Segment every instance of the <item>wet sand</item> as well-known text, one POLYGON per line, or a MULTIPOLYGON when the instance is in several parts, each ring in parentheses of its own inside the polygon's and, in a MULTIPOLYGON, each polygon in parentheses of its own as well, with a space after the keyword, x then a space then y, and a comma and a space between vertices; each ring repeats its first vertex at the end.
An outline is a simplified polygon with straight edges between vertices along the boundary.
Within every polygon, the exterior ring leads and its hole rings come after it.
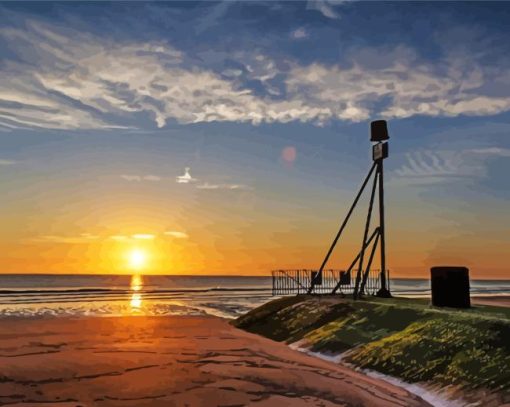
POLYGON ((402 389, 378 379, 371 378, 344 367, 291 350, 285 345, 233 328, 226 320, 212 317, 156 317, 129 316, 119 317, 32 319, 0 320, 0 406, 68 407, 105 406, 141 407, 148 406, 278 406, 324 406, 429 406, 426 402, 402 389))
POLYGON ((474 304, 484 305, 497 306, 506 307, 510 307, 510 296, 506 295, 497 296, 495 295, 493 296, 472 296, 470 301, 474 304))

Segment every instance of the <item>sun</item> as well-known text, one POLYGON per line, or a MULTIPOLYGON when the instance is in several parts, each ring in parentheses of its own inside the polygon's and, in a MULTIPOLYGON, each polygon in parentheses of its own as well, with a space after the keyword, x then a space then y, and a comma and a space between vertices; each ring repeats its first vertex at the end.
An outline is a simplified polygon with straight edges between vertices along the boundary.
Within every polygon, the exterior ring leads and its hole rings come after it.
POLYGON ((140 249, 133 249, 129 254, 128 259, 129 257, 129 264, 131 268, 136 269, 140 269, 144 267, 146 265, 147 261, 147 257, 146 252, 140 249))

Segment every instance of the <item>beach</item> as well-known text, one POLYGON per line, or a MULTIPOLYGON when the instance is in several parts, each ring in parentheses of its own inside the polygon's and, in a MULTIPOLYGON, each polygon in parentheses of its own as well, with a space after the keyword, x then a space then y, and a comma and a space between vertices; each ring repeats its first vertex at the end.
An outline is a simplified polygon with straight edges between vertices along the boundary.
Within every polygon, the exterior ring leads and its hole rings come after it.
MULTIPOLYGON (((310 345, 316 343, 325 349, 309 349, 336 355, 354 346, 380 339, 378 333, 396 334, 409 323, 420 319, 420 315, 398 315, 382 321, 379 311, 372 315, 346 313, 358 321, 345 335, 345 343, 335 343, 336 334, 321 329, 328 321, 343 317, 341 313, 329 319, 331 305, 350 304, 350 298, 322 297, 310 300, 320 303, 305 308, 304 316, 313 310, 321 311, 296 322, 294 312, 275 322, 264 316, 251 333, 251 323, 239 330, 234 325, 246 315, 271 308, 271 292, 266 277, 143 276, 143 285, 131 276, 82 276, 62 275, 24 276, 0 275, 0 406, 203 406, 321 406, 344 405, 377 406, 420 406, 429 404, 402 388, 359 371, 360 367, 376 368, 384 373, 391 364, 382 368, 355 363, 357 371, 345 364, 319 358, 289 348, 288 343, 307 344, 300 341, 306 333, 310 345)), ((508 306, 510 284, 505 281, 475 282, 472 301, 476 313, 487 312, 489 305, 508 306)), ((403 293, 418 293, 417 298, 386 301, 391 308, 401 303, 404 308, 416 306, 428 315, 429 301, 421 296, 426 294, 427 282, 420 280, 397 280, 394 285, 403 293)), ((504 308, 497 307, 490 312, 496 317, 504 308)), ((287 297, 281 301, 292 303, 299 298, 287 297)), ((373 360, 372 354, 362 360, 373 360)))
POLYGON ((73 407, 102 406, 279 406, 417 406, 430 405, 405 390, 378 379, 371 378, 348 368, 315 358, 293 350, 283 344, 234 328, 227 320, 209 316, 122 316, 124 317, 8 318, 0 320, 0 405, 12 407, 45 406, 73 407))
POLYGON ((493 296, 471 296, 471 303, 474 305, 485 305, 505 307, 510 307, 510 295, 497 295, 493 296))

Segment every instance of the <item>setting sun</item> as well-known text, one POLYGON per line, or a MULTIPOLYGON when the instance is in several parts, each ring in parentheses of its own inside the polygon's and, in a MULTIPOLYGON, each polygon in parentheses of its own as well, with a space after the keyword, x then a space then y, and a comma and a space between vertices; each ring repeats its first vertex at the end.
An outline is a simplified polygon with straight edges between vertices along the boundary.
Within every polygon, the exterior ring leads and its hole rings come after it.
POLYGON ((138 249, 133 249, 129 254, 129 264, 131 268, 136 269, 140 269, 144 267, 146 265, 147 261, 147 256, 145 251, 138 249))

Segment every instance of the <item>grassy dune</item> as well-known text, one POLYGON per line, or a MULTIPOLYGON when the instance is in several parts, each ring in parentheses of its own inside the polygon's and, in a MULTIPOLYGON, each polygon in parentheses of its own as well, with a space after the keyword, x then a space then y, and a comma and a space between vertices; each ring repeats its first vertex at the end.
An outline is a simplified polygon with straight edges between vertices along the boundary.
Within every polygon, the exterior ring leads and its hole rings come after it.
POLYGON ((371 369, 400 378, 408 382, 419 382, 438 387, 453 385, 457 388, 471 391, 486 390, 500 394, 506 402, 510 402, 510 309, 485 306, 481 306, 467 310, 440 309, 429 306, 428 301, 411 299, 378 299, 372 298, 355 302, 349 299, 298 296, 279 299, 262 306, 237 319, 234 323, 237 327, 280 341, 291 343, 300 341, 300 345, 314 351, 333 354, 345 353, 345 360, 359 367, 371 369))

